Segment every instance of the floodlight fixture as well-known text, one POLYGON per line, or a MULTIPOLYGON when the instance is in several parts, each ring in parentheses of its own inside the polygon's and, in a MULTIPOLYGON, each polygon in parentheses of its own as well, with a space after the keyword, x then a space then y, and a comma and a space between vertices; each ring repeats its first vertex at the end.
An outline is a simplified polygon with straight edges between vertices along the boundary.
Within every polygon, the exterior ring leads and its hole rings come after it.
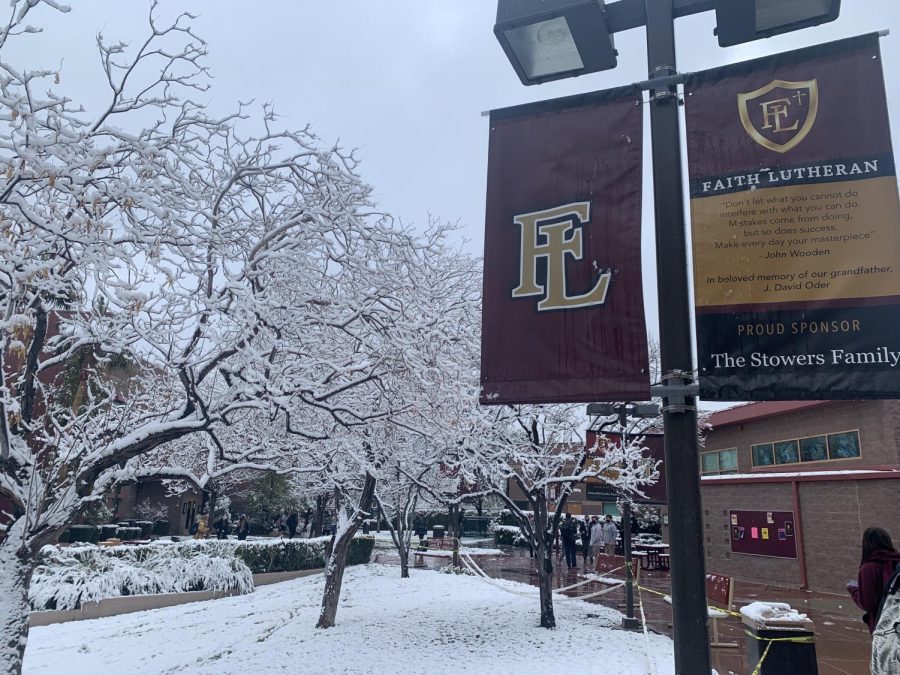
POLYGON ((641 404, 635 404, 629 407, 627 412, 629 416, 639 418, 654 418, 660 415, 660 405, 653 403, 645 403, 641 404))
POLYGON ((619 415, 619 408, 616 404, 610 403, 593 403, 587 405, 586 412, 588 416, 604 416, 619 415))
POLYGON ((604 0, 499 0, 494 33, 523 84, 530 85, 615 68, 617 64, 617 56, 612 35, 607 26, 604 0))
POLYGON ((730 46, 814 26, 836 20, 840 12, 840 0, 716 0, 717 37, 720 47, 730 46))

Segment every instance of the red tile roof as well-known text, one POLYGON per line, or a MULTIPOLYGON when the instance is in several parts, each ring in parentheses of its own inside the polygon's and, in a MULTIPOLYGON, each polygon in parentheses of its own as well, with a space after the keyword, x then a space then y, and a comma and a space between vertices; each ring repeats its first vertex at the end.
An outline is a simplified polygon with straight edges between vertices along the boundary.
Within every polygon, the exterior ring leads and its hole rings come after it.
POLYGON ((830 404, 832 401, 767 401, 744 404, 715 412, 707 419, 714 429, 720 427, 752 421, 830 404))

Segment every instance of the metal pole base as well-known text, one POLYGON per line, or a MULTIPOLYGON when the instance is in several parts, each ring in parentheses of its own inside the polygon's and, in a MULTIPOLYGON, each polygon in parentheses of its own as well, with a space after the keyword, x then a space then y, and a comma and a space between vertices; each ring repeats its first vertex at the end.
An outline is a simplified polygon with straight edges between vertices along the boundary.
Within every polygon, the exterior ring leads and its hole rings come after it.
POLYGON ((641 625, 640 621, 636 618, 628 617, 623 617, 622 624, 622 628, 626 630, 636 630, 640 629, 641 625))

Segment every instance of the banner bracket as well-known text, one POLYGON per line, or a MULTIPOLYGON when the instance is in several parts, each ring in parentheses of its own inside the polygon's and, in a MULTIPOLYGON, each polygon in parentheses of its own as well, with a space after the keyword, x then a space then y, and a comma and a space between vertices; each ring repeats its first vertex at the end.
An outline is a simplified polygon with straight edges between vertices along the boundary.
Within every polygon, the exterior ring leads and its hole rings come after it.
POLYGON ((696 410, 696 406, 687 403, 687 397, 697 396, 699 392, 699 384, 692 381, 692 375, 681 371, 673 371, 662 378, 667 384, 651 386, 651 396, 663 398, 664 403, 662 407, 662 412, 683 413, 696 410), (677 381, 670 384, 672 380, 677 381))

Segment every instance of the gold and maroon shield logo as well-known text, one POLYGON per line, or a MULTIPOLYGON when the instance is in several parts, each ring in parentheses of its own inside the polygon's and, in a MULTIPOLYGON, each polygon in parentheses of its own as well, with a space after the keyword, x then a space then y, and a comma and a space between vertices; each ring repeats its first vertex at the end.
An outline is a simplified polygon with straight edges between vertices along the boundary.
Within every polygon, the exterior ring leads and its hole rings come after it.
POLYGON ((738 107, 743 127, 753 140, 769 150, 781 153, 787 152, 803 141, 814 125, 818 109, 818 93, 817 80, 794 82, 776 79, 764 86, 751 92, 738 94, 738 107))

